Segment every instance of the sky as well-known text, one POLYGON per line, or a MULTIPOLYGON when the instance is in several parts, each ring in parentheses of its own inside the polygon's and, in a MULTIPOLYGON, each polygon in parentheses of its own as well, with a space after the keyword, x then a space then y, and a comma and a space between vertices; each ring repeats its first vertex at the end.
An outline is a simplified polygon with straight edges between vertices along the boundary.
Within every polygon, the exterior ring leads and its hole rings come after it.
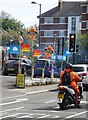
MULTIPOLYGON (((41 13, 43 13, 57 6, 58 4, 58 0, 57 0, 4 0, 0 1, 0 13, 2 10, 9 14, 15 19, 17 19, 17 20, 22 22, 26 28, 31 27, 29 26, 34 26, 35 24, 38 25, 39 23, 39 21, 37 17, 39 14, 39 5, 37 5, 40 4, 41 4, 41 13), (38 4, 32 4, 30 3, 32 2, 34 1, 38 4)), ((87 1, 85 0, 63 0, 66 1, 87 1)))

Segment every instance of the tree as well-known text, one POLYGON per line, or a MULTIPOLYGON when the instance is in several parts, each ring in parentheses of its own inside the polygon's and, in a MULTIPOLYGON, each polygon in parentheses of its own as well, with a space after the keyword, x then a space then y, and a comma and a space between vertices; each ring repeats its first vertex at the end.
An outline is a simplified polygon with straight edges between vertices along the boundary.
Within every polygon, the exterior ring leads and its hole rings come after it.
POLYGON ((78 43, 80 43, 80 46, 83 47, 84 50, 87 51, 88 51, 88 31, 87 33, 79 34, 78 35, 78 43))
MULTIPOLYGON (((9 14, 3 11, 1 11, 0 18, 0 24, 1 22, 0 26, 1 24, 0 28, 1 26, 0 34, 1 32, 0 37, 0 44, 1 46, 5 46, 8 45, 9 47, 10 39, 13 39, 14 43, 15 44, 19 44, 18 39, 21 34, 22 34, 23 39, 24 39, 23 43, 29 43, 31 47, 32 41, 28 36, 27 31, 28 33, 27 28, 25 28, 24 24, 20 21, 19 21, 16 19, 15 19, 9 14)), ((37 35, 34 41, 33 40, 34 43, 34 45, 35 47, 38 42, 38 35, 37 35)), ((38 28, 35 24, 34 26, 38 31, 38 28)), ((27 53, 30 54, 32 53, 27 53)))
MULTIPOLYGON (((2 30, 2 45, 6 45, 4 44, 7 43, 9 44, 10 39, 13 39, 17 44, 18 42, 18 36, 19 36, 21 31, 26 31, 25 33, 26 35, 27 31, 26 28, 24 26, 21 21, 17 21, 16 19, 12 18, 13 17, 9 14, 3 11, 1 13, 0 20, 2 24, 1 26, 2 30)), ((0 38, 0 42, 1 44, 1 40, 0 38)))

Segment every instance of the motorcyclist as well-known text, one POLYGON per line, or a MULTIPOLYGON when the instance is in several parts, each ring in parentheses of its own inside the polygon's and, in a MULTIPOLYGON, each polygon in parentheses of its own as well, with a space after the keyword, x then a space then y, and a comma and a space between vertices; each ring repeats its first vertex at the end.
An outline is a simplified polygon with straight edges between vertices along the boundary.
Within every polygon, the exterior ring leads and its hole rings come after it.
POLYGON ((77 82, 80 82, 82 80, 77 74, 77 73, 72 70, 73 67, 71 63, 70 63, 68 64, 67 64, 65 69, 60 73, 60 85, 62 85, 62 77, 65 72, 68 72, 66 73, 70 72, 70 77, 71 81, 70 86, 71 87, 74 89, 76 98, 75 106, 79 108, 81 108, 81 106, 80 106, 78 101, 78 97, 80 94, 79 87, 78 89, 79 85, 78 87, 77 82))

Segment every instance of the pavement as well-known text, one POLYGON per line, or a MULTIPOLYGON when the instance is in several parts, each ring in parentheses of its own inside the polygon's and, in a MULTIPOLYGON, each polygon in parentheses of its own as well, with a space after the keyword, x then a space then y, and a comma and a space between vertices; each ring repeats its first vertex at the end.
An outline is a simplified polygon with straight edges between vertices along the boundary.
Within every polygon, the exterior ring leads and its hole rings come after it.
MULTIPOLYGON (((9 89, 13 89, 12 88, 16 91, 21 91, 23 93, 28 93, 33 94, 41 92, 45 92, 57 90, 57 87, 59 82, 59 78, 53 78, 55 79, 47 78, 42 79, 38 78, 33 78, 33 80, 31 80, 28 76, 25 80, 25 88, 15 87, 17 86, 12 87, 14 86, 9 86, 9 89)), ((0 75, 2 75, 2 71, 0 71, 0 75)))
MULTIPOLYGON (((47 83, 41 82, 37 79, 39 78, 35 78, 33 81, 30 79, 26 79, 25 82, 25 88, 15 87, 15 91, 19 91, 20 92, 21 90, 21 93, 25 93, 32 94, 45 92, 52 91, 56 91, 57 89, 58 83, 56 82, 52 82, 48 81, 47 83), (28 81, 31 83, 33 84, 29 84, 28 81), (37 82, 35 81, 38 80, 37 82)), ((45 77, 44 80, 47 80, 45 77)), ((50 80, 50 79, 51 78, 47 79, 50 80)), ((59 80, 59 79, 58 78, 58 80, 59 80)))

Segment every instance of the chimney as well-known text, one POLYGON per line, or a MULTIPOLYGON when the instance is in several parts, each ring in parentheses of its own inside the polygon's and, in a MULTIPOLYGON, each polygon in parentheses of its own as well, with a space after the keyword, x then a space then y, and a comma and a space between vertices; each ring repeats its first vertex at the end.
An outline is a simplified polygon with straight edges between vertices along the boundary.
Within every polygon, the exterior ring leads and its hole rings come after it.
POLYGON ((58 0, 59 11, 60 9, 61 11, 63 4, 63 0, 58 0))

